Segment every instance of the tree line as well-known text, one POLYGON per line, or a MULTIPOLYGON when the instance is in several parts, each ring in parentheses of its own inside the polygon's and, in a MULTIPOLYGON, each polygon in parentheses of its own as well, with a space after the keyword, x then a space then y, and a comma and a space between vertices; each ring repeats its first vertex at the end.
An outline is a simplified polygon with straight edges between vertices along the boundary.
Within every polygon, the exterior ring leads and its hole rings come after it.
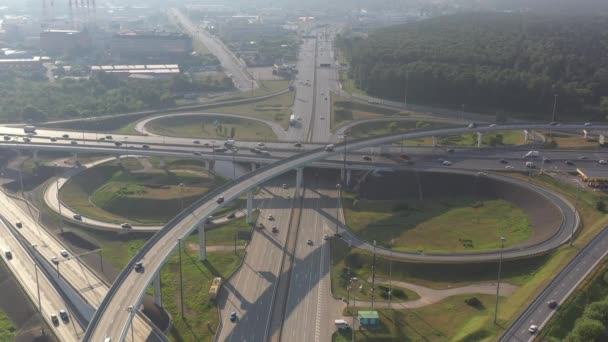
POLYGON ((530 116, 550 118, 557 95, 558 118, 587 116, 597 120, 608 114, 608 42, 608 17, 574 16, 544 16, 536 14, 506 13, 468 13, 430 19, 418 22, 378 29, 366 37, 346 33, 337 38, 336 45, 350 61, 349 75, 360 87, 371 95, 403 101, 407 93, 407 102, 444 105, 448 107, 525 113, 530 116))
POLYGON ((150 80, 122 79, 103 73, 93 78, 76 80, 72 79, 62 79, 50 84, 45 80, 40 80, 38 76, 30 75, 19 72, 5 72, 0 75, 0 121, 9 122, 23 121, 28 122, 41 122, 52 119, 87 117, 170 107, 175 106, 178 98, 189 92, 219 91, 233 88, 232 80, 226 77, 222 80, 214 80, 210 78, 201 81, 191 80, 185 75, 178 75, 168 80, 150 80))

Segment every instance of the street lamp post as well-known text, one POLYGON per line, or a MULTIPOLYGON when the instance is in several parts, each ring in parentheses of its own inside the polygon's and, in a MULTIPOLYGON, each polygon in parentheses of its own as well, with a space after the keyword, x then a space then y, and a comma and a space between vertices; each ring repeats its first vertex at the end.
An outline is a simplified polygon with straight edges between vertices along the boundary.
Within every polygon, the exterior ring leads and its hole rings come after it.
POLYGON ((554 100, 552 116, 552 122, 555 122, 556 118, 556 110, 558 94, 554 94, 554 100))
POLYGON ((375 281, 376 261, 376 252, 375 254, 376 246, 376 240, 373 240, 373 253, 372 272, 372 279, 371 298, 371 304, 372 308, 374 308, 375 294, 375 281))
POLYGON ((184 202, 183 195, 183 191, 185 184, 183 183, 179 183, 180 195, 180 202, 181 208, 180 212, 184 210, 184 205, 183 200, 184 202))
MULTIPOLYGON (((62 212, 61 205, 61 201, 59 191, 60 190, 59 185, 59 176, 56 175, 56 189, 57 195, 56 193, 56 198, 58 205, 59 214, 60 224, 60 229, 63 234, 63 230, 64 226, 62 212)), ((56 174, 58 169, 59 171, 59 165, 57 164, 55 164, 56 170, 56 174)))
POLYGON ((341 189, 342 187, 340 183, 336 184, 336 186, 338 192, 337 197, 336 216, 336 225, 335 234, 337 235, 339 232, 339 211, 340 207, 341 189))
POLYGON ((348 141, 347 139, 348 135, 346 130, 343 134, 345 146, 344 148, 343 161, 343 175, 344 179, 342 179, 342 183, 345 184, 346 182, 346 169, 347 151, 347 145, 348 141))
POLYGON ((178 244, 179 260, 179 264, 180 284, 180 296, 181 312, 181 316, 183 320, 184 318, 184 309, 183 288, 183 279, 182 266, 181 245, 181 239, 178 239, 178 244))
POLYGON ((499 304, 499 292, 501 275, 502 263, 503 255, 504 243, 506 239, 507 238, 501 237, 500 239, 501 243, 500 254, 499 260, 498 275, 496 291, 496 299, 495 303, 494 320, 494 324, 497 324, 498 302, 499 304))

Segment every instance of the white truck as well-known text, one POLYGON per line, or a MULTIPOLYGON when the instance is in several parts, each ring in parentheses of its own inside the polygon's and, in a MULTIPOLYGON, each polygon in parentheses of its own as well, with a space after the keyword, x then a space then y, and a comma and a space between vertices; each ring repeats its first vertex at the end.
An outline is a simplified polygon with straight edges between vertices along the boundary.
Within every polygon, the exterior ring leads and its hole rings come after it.
POLYGON ((31 125, 29 125, 24 127, 24 133, 35 133, 36 131, 36 127, 31 125))
POLYGON ((539 151, 528 151, 523 157, 527 159, 530 158, 536 158, 540 156, 540 155, 539 151))
POLYGON ((349 325, 345 320, 341 319, 336 319, 334 322, 337 329, 341 330, 342 329, 348 329, 349 327, 349 325))
POLYGON ((296 126, 297 124, 297 120, 298 122, 296 115, 294 114, 293 113, 290 117, 289 124, 292 126, 296 126))

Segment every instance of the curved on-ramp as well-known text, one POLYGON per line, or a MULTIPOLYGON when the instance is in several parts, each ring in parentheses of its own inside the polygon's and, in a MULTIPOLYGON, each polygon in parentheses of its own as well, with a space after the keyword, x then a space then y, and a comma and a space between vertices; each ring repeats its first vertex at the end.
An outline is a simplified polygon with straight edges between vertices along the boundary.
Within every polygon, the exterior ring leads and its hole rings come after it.
MULTIPOLYGON (((313 162, 347 151, 385 144, 400 140, 426 137, 436 135, 460 134, 472 130, 465 128, 452 128, 432 131, 418 131, 402 132, 379 137, 375 137, 337 144, 333 152, 326 152, 322 149, 317 149, 289 158, 284 159, 274 164, 263 167, 246 175, 207 194, 172 220, 146 243, 120 274, 93 317, 84 337, 84 341, 103 341, 107 336, 117 341, 122 340, 132 317, 128 307, 137 308, 159 269, 164 265, 180 241, 196 229, 205 218, 226 204, 252 188, 279 175, 294 169, 303 167, 313 162), (146 269, 142 274, 133 271, 134 263, 142 261, 146 269), (214 200, 221 195, 226 199, 220 205, 214 200)), ((529 129, 551 129, 550 125, 533 124, 529 125, 506 125, 498 127, 477 127, 474 131, 483 132, 510 129, 516 130, 525 127, 529 129)), ((582 129, 584 125, 564 125, 561 129, 582 129)), ((550 245, 546 245, 545 249, 550 250, 559 246, 560 241, 555 241, 550 245)), ((476 257, 480 259, 492 258, 490 255, 476 257)), ((444 256, 449 260, 450 256, 444 256)))

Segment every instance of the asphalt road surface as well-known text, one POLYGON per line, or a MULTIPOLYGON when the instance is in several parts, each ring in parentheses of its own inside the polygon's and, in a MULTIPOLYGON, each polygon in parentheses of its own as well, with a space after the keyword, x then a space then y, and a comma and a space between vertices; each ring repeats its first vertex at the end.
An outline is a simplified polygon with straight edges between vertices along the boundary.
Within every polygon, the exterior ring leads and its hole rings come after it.
POLYGON ((257 223, 262 223, 266 228, 256 230, 248 247, 243 266, 238 270, 232 278, 223 285, 217 299, 220 310, 221 328, 217 341, 233 341, 244 342, 265 341, 268 333, 268 326, 273 298, 280 268, 281 260, 291 214, 293 200, 286 197, 294 197, 294 174, 290 177, 285 176, 274 180, 263 186, 258 198, 262 198, 259 208, 260 214, 257 223), (232 312, 236 312, 238 316, 238 322, 231 322, 229 317, 232 312), (277 226, 278 233, 272 233, 272 226, 277 226), (287 189, 282 189, 282 184, 289 184, 287 189), (270 215, 274 216, 273 220, 268 219, 270 215))
POLYGON ((258 87, 257 83, 252 79, 250 74, 246 70, 246 66, 217 38, 204 29, 200 29, 195 26, 187 16, 177 9, 170 9, 169 12, 171 16, 177 20, 187 33, 195 39, 199 39, 211 53, 217 57, 225 70, 231 77, 236 87, 241 91, 249 91, 258 87))

